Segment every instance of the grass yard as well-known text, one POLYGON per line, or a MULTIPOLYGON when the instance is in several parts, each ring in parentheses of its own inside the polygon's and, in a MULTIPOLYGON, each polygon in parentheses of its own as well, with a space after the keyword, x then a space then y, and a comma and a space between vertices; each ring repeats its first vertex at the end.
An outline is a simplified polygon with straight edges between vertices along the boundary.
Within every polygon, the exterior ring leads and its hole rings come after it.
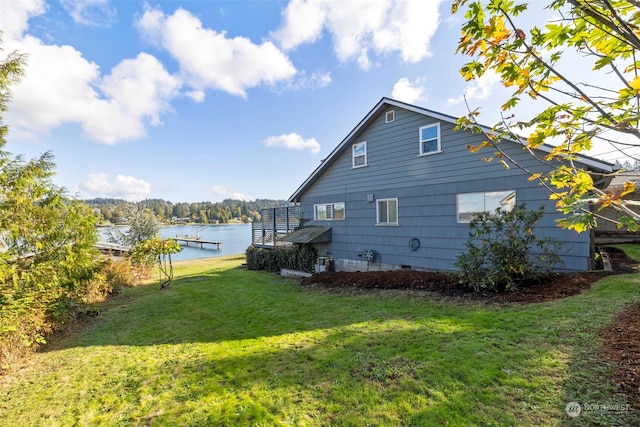
POLYGON ((456 301, 435 301, 387 291, 383 294, 338 295, 300 287, 295 281, 241 268, 244 256, 180 262, 176 266, 176 279, 167 290, 160 291, 156 284, 131 288, 95 308, 103 314, 79 332, 66 336, 0 379, 0 426, 110 426, 149 425, 153 426, 402 425, 428 426, 457 425, 513 426, 534 425, 638 425, 640 420, 606 378, 611 368, 598 356, 598 332, 628 303, 640 299, 640 274, 613 276, 601 280, 587 293, 555 302, 503 307, 456 301), (583 409, 580 415, 571 419, 564 410, 569 402, 579 402, 583 409))

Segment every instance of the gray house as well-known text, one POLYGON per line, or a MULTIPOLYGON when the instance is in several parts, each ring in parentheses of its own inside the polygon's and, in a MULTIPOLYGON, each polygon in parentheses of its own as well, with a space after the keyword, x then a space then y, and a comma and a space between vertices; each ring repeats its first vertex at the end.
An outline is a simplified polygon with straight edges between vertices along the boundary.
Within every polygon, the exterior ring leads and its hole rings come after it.
MULTIPOLYGON (((551 236, 563 242, 565 269, 572 271, 591 269, 592 240, 589 233, 579 233, 559 228, 554 221, 560 217, 549 198, 548 190, 538 184, 527 179, 528 175, 517 167, 506 169, 498 162, 481 161, 488 153, 471 154, 466 146, 482 143, 484 136, 464 130, 454 131, 456 118, 384 97, 378 103, 291 196, 288 201, 299 204, 304 228, 283 238, 288 241, 314 243, 321 256, 332 257, 338 271, 358 271, 406 268, 433 270, 454 270, 457 256, 464 251, 469 232, 469 222, 474 212, 495 210, 499 206, 509 209, 517 203, 526 202, 528 210, 546 206, 546 214, 535 231, 538 237, 551 236)), ((523 165, 539 171, 540 165, 517 141, 500 145, 509 155, 523 165)), ((599 178, 613 170, 612 164, 583 156, 579 161, 599 178)))

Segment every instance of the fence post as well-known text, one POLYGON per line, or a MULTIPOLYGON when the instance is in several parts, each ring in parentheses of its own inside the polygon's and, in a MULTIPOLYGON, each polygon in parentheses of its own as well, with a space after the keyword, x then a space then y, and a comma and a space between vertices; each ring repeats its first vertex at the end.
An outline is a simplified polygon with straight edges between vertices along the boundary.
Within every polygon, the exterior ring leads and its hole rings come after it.
POLYGON ((274 249, 276 246, 277 226, 277 208, 273 208, 273 215, 272 219, 273 223, 273 243, 274 249))

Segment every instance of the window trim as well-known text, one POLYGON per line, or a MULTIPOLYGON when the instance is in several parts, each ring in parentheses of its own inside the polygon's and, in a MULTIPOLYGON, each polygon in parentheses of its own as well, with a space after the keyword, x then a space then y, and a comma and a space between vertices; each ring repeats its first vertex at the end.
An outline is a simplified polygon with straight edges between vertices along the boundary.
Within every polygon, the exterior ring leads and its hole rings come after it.
POLYGON ((440 153, 442 152, 440 123, 439 122, 428 125, 422 126, 419 129, 419 156, 425 156, 440 153), (422 137, 422 131, 427 128, 431 128, 435 126, 437 133, 437 137, 435 138, 437 145, 437 149, 433 151, 425 152, 423 151, 424 143, 435 139, 429 139, 423 140, 422 137))
POLYGON ((314 204, 313 211, 314 221, 341 221, 346 219, 346 202, 329 202, 327 203, 320 203, 314 204), (326 208, 327 206, 331 206, 330 218, 318 218, 318 207, 322 207, 326 208), (335 213, 335 205, 342 205, 342 209, 344 213, 342 218, 335 218, 334 211, 335 213))
MULTIPOLYGON (((382 198, 376 200, 376 226, 399 226, 399 208, 398 197, 394 198, 382 198), (395 202, 395 212, 396 222, 380 222, 380 203, 383 202, 389 202, 390 201, 395 202)), ((388 203, 387 204, 387 220, 389 215, 388 203)))
POLYGON ((517 199, 517 192, 514 188, 513 190, 502 190, 480 191, 474 192, 456 193, 456 219, 458 223, 463 224, 467 224, 471 222, 471 219, 467 220, 460 220, 460 196, 466 195, 477 194, 483 194, 483 205, 485 210, 480 212, 469 212, 472 214, 476 213, 487 212, 486 207, 486 198, 487 193, 496 193, 501 192, 513 194, 514 201, 513 206, 515 206, 517 199))
POLYGON ((366 141, 362 141, 357 143, 352 144, 352 169, 360 168, 368 166, 368 152, 367 143, 366 141), (360 146, 358 145, 363 145, 364 147, 364 154, 359 155, 355 157, 355 152, 356 146, 360 146), (358 165, 356 165, 356 157, 364 157, 364 164, 358 165))
POLYGON ((390 123, 394 121, 395 121, 395 110, 390 110, 385 113, 385 123, 390 123))

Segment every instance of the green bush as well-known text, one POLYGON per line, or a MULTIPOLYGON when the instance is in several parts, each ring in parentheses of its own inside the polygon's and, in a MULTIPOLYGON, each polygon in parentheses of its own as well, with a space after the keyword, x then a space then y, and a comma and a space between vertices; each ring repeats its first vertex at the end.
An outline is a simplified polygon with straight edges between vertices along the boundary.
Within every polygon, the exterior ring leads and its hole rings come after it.
POLYGON ((471 230, 466 246, 467 250, 457 257, 456 267, 458 280, 461 284, 471 288, 477 292, 515 290, 521 283, 539 279, 564 263, 559 255, 560 245, 557 240, 550 238, 537 239, 534 234, 534 225, 544 214, 544 207, 534 211, 527 211, 524 204, 520 204, 509 212, 499 209, 492 213, 486 212, 476 214, 470 224, 471 230))
POLYGON ((257 248, 253 246, 249 246, 246 251, 247 268, 251 270, 262 270, 270 272, 279 272, 282 268, 309 272, 313 272, 314 265, 316 261, 318 253, 316 248, 309 244, 295 244, 291 247, 271 249, 257 248))

